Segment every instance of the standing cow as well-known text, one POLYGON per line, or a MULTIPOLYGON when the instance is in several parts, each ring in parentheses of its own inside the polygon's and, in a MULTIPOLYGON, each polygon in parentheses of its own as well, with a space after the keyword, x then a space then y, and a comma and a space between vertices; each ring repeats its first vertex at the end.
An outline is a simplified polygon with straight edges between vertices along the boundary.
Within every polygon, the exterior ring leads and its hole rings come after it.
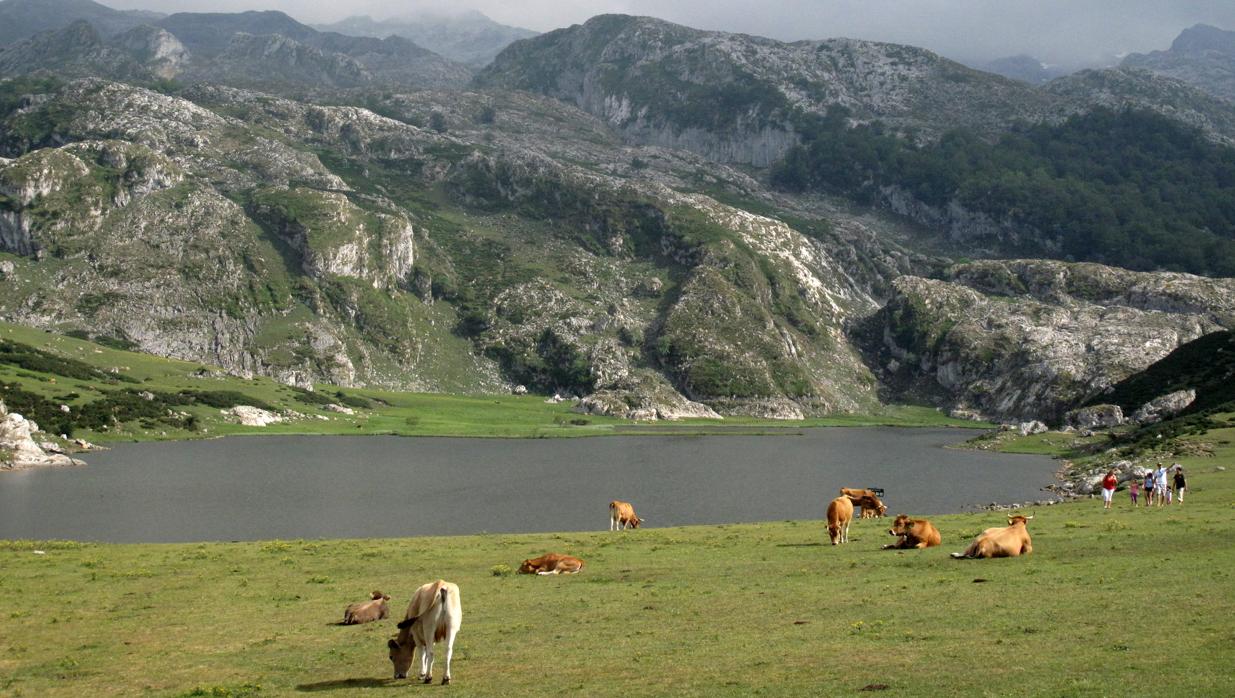
POLYGON ((610 501, 609 507, 610 513, 610 531, 621 530, 625 530, 627 527, 636 529, 645 521, 636 515, 631 503, 618 500, 610 501))
POLYGON ((852 501, 847 496, 840 496, 830 502, 827 509, 827 527, 832 545, 848 542, 848 530, 852 520, 854 509, 852 501))
POLYGON ((1027 522, 1034 516, 1013 515, 1008 517, 1008 526, 989 528, 979 535, 963 553, 952 553, 951 556, 958 559, 969 558, 1013 557, 1031 554, 1033 549, 1031 539, 1027 529, 1027 522))
POLYGON ((420 662, 417 677, 427 684, 432 682, 433 648, 435 642, 445 641, 445 671, 442 681, 443 686, 451 682, 451 662, 454 641, 461 624, 462 616, 460 593, 458 585, 442 580, 420 586, 414 594, 405 615, 405 619, 398 624, 399 633, 397 637, 388 641, 389 657, 394 666, 394 679, 406 678, 414 659, 416 650, 420 649, 420 662))

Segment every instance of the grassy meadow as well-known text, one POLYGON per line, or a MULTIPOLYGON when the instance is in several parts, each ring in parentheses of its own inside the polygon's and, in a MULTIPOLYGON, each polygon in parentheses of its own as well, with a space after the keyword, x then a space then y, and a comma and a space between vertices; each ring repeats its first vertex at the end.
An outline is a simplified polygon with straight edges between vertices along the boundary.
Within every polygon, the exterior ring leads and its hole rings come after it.
POLYGON ((433 538, 143 545, 0 540, 0 694, 20 696, 139 695, 169 696, 384 695, 446 691, 458 696, 533 695, 841 695, 883 685, 882 696, 1073 696, 1152 695, 1228 696, 1235 694, 1235 520, 1235 428, 1199 436, 1215 446, 1214 456, 1183 459, 1191 487, 1186 506, 1134 511, 1123 491, 1109 513, 1095 499, 1039 508, 1030 527, 1036 552, 1027 558, 961 562, 946 557, 983 528, 1001 524, 1005 515, 993 512, 932 517, 944 535, 944 547, 912 552, 880 551, 888 521, 856 521, 848 546, 831 547, 821 521, 550 534, 433 538), (399 616, 416 585, 441 577, 461 584, 464 615, 449 689, 393 680, 384 645, 396 619, 363 626, 336 626, 345 605, 378 588, 393 595, 392 612, 399 616), (577 554, 588 564, 574 577, 496 576, 493 569, 549 550, 577 554))

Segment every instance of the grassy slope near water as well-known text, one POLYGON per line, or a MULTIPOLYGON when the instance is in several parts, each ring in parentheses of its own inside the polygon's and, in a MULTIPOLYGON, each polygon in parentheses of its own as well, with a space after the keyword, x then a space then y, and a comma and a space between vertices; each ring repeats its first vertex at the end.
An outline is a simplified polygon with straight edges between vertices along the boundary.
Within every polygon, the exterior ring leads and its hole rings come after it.
POLYGON ((0 542, 0 597, 8 600, 0 617, 0 695, 386 695, 439 690, 391 680, 383 643, 394 632, 394 619, 359 627, 334 626, 345 604, 377 588, 392 594, 398 616, 416 585, 441 576, 461 584, 465 618, 457 644, 452 695, 837 695, 884 683, 886 696, 987 695, 1234 695, 1235 618, 1235 428, 1202 437, 1218 446, 1212 458, 1184 459, 1192 489, 1183 507, 1133 511, 1121 491, 1117 509, 1106 513, 1096 499, 1040 508, 1031 526, 1036 552, 1028 558, 958 562, 945 556, 983 528, 1002 523, 1002 513, 937 516, 945 546, 921 552, 879 551, 887 522, 855 521, 850 545, 833 548, 818 521, 607 532, 374 540, 152 545, 0 542), (588 562, 582 575, 560 578, 494 577, 489 570, 549 550, 576 553, 588 562))
MULTIPOLYGON (((317 385, 318 394, 358 397, 374 401, 374 408, 357 410, 355 415, 341 415, 297 399, 295 390, 268 378, 246 379, 221 375, 219 371, 203 365, 113 349, 90 342, 0 322, 0 338, 86 363, 107 373, 113 370, 136 381, 109 383, 23 369, 0 361, 0 386, 8 383, 77 408, 112 391, 128 389, 170 393, 183 390, 236 391, 277 408, 298 411, 308 418, 264 427, 248 427, 227 422, 216 407, 192 406, 178 408, 195 415, 201 428, 191 431, 160 424, 155 428, 143 428, 135 421, 105 432, 84 430, 73 435, 95 441, 179 439, 238 434, 390 434, 428 436, 544 437, 601 435, 615 433, 657 433, 661 427, 636 425, 625 420, 574 414, 569 401, 551 405, 541 396, 423 394, 317 385), (68 400, 58 399, 74 392, 79 396, 68 400), (198 377, 202 369, 214 377, 198 377)), ((931 408, 890 405, 877 415, 840 415, 785 423, 749 418, 718 420, 684 420, 680 424, 697 431, 742 429, 748 432, 786 427, 891 425, 896 426, 982 426, 950 418, 931 408)))

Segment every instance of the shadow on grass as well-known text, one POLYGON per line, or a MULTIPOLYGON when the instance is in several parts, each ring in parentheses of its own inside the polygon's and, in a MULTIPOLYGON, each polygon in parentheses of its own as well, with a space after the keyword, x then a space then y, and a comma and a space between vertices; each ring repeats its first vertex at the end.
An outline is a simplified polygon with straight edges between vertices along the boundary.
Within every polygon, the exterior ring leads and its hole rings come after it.
POLYGON ((776 544, 776 547, 821 547, 825 546, 825 542, 812 542, 810 543, 786 543, 776 544))
POLYGON ((367 678, 347 678, 296 685, 296 691, 311 692, 366 688, 394 688, 409 685, 406 680, 367 678))

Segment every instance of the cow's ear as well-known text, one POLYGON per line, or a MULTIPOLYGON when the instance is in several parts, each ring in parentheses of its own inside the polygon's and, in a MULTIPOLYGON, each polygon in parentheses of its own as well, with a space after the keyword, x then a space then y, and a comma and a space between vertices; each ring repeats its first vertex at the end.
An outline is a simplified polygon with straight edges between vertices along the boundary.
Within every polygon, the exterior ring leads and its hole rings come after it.
POLYGON ((909 520, 911 521, 906 522, 905 527, 909 529, 913 528, 915 524, 914 520, 909 520))
POLYGON ((398 642, 394 639, 388 639, 388 648, 394 650, 399 648, 398 642))
POLYGON ((398 629, 405 629, 410 626, 415 622, 416 618, 412 617, 413 618, 408 618, 398 623, 397 626, 398 629))

